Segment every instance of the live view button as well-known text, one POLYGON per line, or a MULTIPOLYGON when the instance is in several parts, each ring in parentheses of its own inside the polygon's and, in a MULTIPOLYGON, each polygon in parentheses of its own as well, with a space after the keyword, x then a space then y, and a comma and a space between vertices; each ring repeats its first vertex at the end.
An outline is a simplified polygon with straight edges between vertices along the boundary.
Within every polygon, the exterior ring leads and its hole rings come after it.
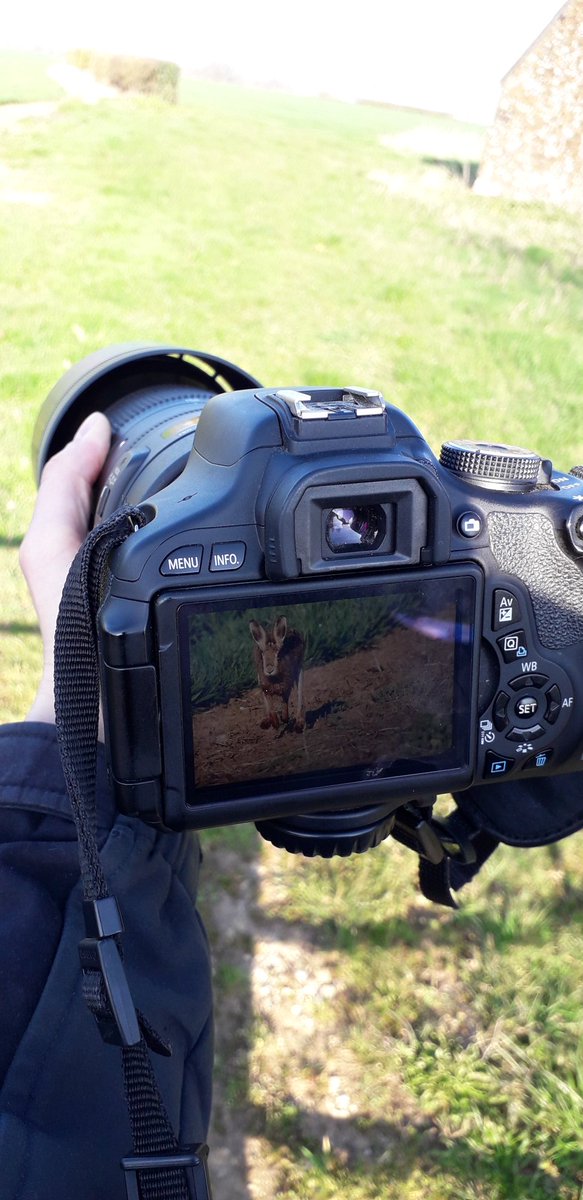
POLYGON ((219 571, 231 571, 239 569, 243 565, 247 546, 242 542, 228 542, 213 545, 211 553, 210 570, 214 572, 219 571))

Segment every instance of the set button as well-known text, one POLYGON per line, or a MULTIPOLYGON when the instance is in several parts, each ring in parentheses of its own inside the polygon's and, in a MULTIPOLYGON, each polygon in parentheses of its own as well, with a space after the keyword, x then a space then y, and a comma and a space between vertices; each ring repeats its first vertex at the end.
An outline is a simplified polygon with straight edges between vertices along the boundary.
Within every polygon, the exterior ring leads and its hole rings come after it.
POLYGON ((539 700, 533 695, 526 695, 518 698, 514 705, 514 712, 519 719, 529 719, 535 716, 539 709, 539 700))

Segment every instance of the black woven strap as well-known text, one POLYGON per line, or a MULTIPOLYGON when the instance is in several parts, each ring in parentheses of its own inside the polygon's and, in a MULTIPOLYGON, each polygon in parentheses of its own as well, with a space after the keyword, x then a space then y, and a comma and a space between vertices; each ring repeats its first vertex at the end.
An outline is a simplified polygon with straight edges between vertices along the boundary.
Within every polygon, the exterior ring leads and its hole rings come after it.
POLYGON ((95 834, 95 792, 99 706, 99 678, 96 625, 104 571, 111 553, 134 531, 146 522, 141 510, 125 508, 88 534, 70 569, 60 605, 55 638, 55 712, 61 759, 78 835, 80 865, 85 904, 87 935, 80 947, 86 1001, 105 1040, 122 1045, 124 1083, 134 1146, 134 1160, 124 1160, 128 1195, 137 1195, 143 1200, 187 1200, 210 1195, 210 1190, 193 1191, 187 1180, 193 1173, 171 1163, 180 1151, 159 1090, 148 1051, 148 1045, 164 1054, 170 1051, 133 1006, 123 968, 120 935, 123 927, 115 900, 110 894, 100 860, 95 834), (128 1171, 126 1163, 141 1160, 145 1156, 156 1158, 156 1165, 128 1171))
POLYGON ((96 617, 99 605, 102 575, 109 556, 135 529, 146 522, 140 509, 123 509, 90 533, 79 550, 72 564, 64 587, 56 625, 54 686, 56 723, 62 764, 77 830, 82 881, 85 898, 96 899, 108 894, 95 839, 95 789, 99 711, 99 677, 96 632, 96 617))

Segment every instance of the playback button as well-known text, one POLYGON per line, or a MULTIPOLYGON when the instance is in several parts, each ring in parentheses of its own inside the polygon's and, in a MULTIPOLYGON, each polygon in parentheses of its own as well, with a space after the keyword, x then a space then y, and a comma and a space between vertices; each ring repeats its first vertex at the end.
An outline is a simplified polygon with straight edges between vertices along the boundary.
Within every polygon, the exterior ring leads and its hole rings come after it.
POLYGON ((509 773, 515 762, 514 758, 507 757, 488 751, 486 754, 484 772, 484 778, 500 778, 509 773))

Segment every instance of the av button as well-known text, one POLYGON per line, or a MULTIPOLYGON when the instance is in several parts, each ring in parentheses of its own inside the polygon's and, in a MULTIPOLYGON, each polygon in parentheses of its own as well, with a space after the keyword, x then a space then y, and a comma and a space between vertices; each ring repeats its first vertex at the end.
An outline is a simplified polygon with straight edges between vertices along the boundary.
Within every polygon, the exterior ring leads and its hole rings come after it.
POLYGON ((246 546, 244 542, 228 542, 213 545, 211 552, 210 569, 213 572, 238 570, 244 563, 246 551, 246 546))
POLYGON ((518 600, 514 593, 507 589, 496 589, 494 593, 493 604, 493 629, 496 631, 510 625, 517 623, 521 619, 521 615, 518 600))

